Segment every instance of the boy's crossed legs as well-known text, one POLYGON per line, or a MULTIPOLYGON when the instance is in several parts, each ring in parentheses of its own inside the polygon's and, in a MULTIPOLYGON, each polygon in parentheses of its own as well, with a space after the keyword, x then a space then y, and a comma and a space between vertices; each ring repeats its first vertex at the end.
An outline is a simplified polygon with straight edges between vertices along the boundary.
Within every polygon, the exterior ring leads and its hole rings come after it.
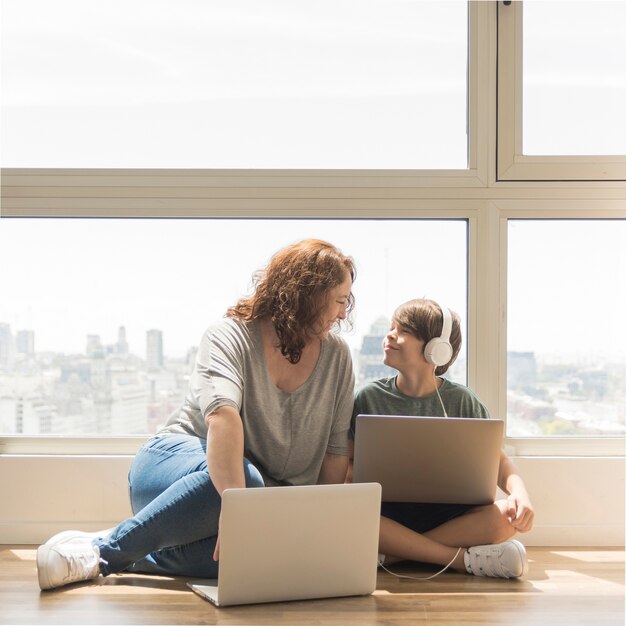
POLYGON ((527 570, 527 558, 523 547, 518 541, 508 541, 516 532, 508 517, 508 505, 506 500, 500 500, 493 504, 474 507, 439 505, 417 505, 401 503, 384 503, 381 520, 379 549, 385 556, 384 565, 404 560, 409 560, 445 566, 449 564, 452 569, 473 574, 511 578, 524 575, 527 570), (423 520, 420 511, 434 509, 437 513, 453 517, 426 530, 429 524, 428 520, 423 520), (459 553, 459 547, 466 548, 459 553))

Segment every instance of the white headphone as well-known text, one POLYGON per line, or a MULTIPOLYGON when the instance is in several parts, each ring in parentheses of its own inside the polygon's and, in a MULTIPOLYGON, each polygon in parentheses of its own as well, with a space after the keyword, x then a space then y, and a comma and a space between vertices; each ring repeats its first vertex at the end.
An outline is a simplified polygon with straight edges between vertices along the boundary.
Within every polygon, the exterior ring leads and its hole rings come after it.
POLYGON ((443 325, 441 335, 430 340, 424 347, 424 356, 426 361, 431 364, 437 366, 443 366, 448 364, 452 358, 453 354, 453 349, 450 343, 450 336, 452 328, 452 317, 449 309, 440 306, 443 316, 443 325))

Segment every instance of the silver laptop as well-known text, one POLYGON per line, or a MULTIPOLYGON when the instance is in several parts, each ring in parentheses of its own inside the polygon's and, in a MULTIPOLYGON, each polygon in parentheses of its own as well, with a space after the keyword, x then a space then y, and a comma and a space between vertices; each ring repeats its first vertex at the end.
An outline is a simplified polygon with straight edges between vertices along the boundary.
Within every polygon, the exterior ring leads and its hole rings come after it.
POLYGON ((382 500, 394 502, 449 503, 478 505, 492 503, 496 494, 498 470, 503 433, 503 421, 495 419, 358 415, 356 419, 354 449, 353 482, 379 482, 382 486, 382 500))
POLYGON ((220 546, 219 574, 217 580, 197 580, 187 583, 193 591, 220 607, 232 605, 371 594, 376 586, 381 490, 380 485, 367 483, 311 486, 228 489, 223 492, 220 546))

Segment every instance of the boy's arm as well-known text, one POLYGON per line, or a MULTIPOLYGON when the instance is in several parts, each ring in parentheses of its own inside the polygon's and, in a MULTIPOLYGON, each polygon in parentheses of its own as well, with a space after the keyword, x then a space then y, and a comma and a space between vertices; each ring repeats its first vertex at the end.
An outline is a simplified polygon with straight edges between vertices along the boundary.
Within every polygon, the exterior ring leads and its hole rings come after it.
POLYGON ((508 512, 511 525, 519 532, 527 532, 532 528, 534 517, 534 510, 525 486, 524 482, 511 461, 504 451, 501 451, 498 476, 498 485, 508 496, 508 512))

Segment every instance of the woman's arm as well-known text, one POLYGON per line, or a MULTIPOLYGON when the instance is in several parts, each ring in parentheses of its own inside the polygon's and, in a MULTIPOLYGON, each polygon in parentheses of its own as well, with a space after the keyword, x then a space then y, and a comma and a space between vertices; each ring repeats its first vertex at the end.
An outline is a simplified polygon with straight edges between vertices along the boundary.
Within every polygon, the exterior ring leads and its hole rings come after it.
POLYGON ((325 484, 344 483, 350 467, 349 459, 351 455, 350 424, 354 400, 354 373, 352 367, 352 360, 348 346, 344 341, 337 338, 336 348, 338 356, 334 361, 336 370, 336 400, 333 409, 333 422, 327 448, 318 478, 317 484, 325 484))
POLYGON ((352 483, 353 472, 354 452, 354 441, 350 438, 349 443, 348 466, 344 482, 347 483, 352 483))
POLYGON ((245 487, 243 463, 244 438, 242 420, 237 410, 228 404, 219 408, 207 417, 205 421, 208 428, 207 441, 207 463, 209 475, 220 496, 225 488, 245 487))
POLYGON ((344 483, 348 467, 348 457, 346 456, 329 453, 326 453, 323 460, 317 483, 320 484, 331 484, 344 483))
POLYGON ((193 408, 198 410, 200 423, 195 425, 198 433, 205 435, 211 415, 224 405, 230 405, 236 409, 242 406, 244 382, 243 378, 245 355, 247 347, 247 337, 245 327, 230 320, 225 320, 208 328, 205 332, 200 343, 194 368, 190 378, 190 392, 193 408))
POLYGON ((498 485, 508 496, 508 512, 511 525, 517 530, 521 532, 527 532, 532 528, 534 517, 534 510, 522 478, 518 474, 516 469, 511 461, 504 451, 501 451, 498 476, 498 485))
MULTIPOLYGON (((207 461, 208 471, 213 484, 220 495, 226 488, 240 488, 245 487, 245 479, 243 467, 243 444, 244 440, 242 420, 238 412, 234 407, 227 405, 221 407, 206 417, 205 422, 208 428, 207 439, 207 461)), ((219 532, 213 557, 215 561, 219 560, 220 533, 219 532)))

